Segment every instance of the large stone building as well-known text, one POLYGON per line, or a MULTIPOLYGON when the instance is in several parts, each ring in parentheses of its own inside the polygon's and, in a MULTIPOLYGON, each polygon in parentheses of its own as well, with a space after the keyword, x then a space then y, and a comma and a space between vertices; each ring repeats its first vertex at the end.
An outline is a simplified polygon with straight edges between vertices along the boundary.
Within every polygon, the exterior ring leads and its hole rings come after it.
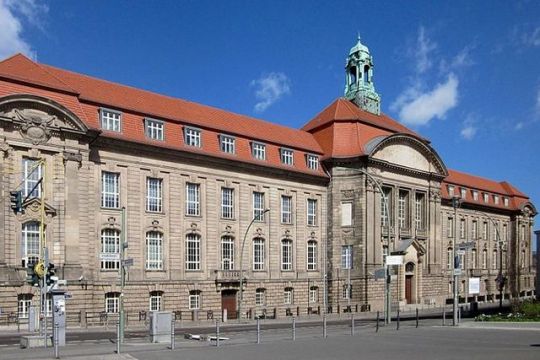
POLYGON ((188 312, 194 310, 220 312, 225 309, 232 318, 239 307, 240 285, 243 276, 243 316, 265 312, 280 315, 322 310, 327 304, 335 312, 350 304, 373 310, 383 308, 384 280, 376 278, 387 252, 404 254, 405 262, 397 268, 391 284, 393 304, 442 304, 451 300, 453 250, 457 243, 471 243, 463 257, 460 296, 465 300, 489 301, 499 297, 495 280, 500 271, 508 280, 503 292, 507 297, 532 296, 535 282, 531 250, 531 228, 536 211, 527 196, 506 182, 497 182, 448 169, 428 140, 380 112, 380 100, 373 83, 373 61, 368 49, 358 41, 347 56, 345 97, 336 100, 299 130, 205 106, 140 90, 37 63, 19 54, 0 62, 0 174, 2 178, 0 224, 0 303, 4 313, 17 312, 26 317, 30 304, 39 298, 38 289, 25 283, 26 266, 40 259, 40 244, 47 245, 50 260, 73 297, 69 304, 71 311, 117 312, 120 294, 118 254, 125 238, 127 258, 132 258, 124 291, 127 311, 165 310, 188 312), (22 190, 24 212, 15 214, 10 207, 9 191, 22 190), (481 278, 480 295, 468 295, 468 278, 481 278), (461 197, 459 209, 452 208, 452 196, 461 197), (127 221, 122 227, 122 207, 127 221), (44 226, 45 237, 41 238, 40 224, 44 226), (34 187, 42 177, 44 186, 34 187))

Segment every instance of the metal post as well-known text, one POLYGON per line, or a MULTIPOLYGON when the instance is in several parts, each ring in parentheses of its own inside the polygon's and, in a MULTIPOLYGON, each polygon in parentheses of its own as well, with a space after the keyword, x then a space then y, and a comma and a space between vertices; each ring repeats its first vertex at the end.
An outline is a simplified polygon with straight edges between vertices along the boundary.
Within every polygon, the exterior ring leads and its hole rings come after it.
POLYGON ((216 347, 219 347, 220 341, 219 337, 220 337, 219 321, 217 318, 215 322, 216 324, 216 347))
POLYGON ((125 225, 126 211, 125 207, 122 207, 121 232, 120 257, 120 276, 121 288, 119 309, 120 339, 121 343, 124 339, 125 320, 124 317, 124 297, 125 275, 125 269, 124 262, 125 258, 126 238, 126 227, 125 225))
POLYGON ((443 307, 442 316, 442 325, 445 326, 446 324, 445 325, 446 319, 446 309, 447 308, 443 307))
POLYGON ((462 309, 461 305, 459 308, 458 306, 458 325, 461 321, 462 309))
POLYGON ((171 350, 174 350, 175 348, 175 320, 173 316, 171 323, 171 350))
POLYGON ((456 272, 456 251, 457 241, 456 243, 458 227, 457 226, 457 208, 459 205, 459 198, 455 196, 452 199, 452 203, 454 210, 454 215, 453 222, 454 220, 453 229, 453 238, 452 236, 453 244, 452 248, 453 256, 453 263, 451 267, 453 272, 453 326, 457 326, 458 321, 457 316, 458 318, 458 303, 459 299, 458 290, 459 292, 458 285, 458 276, 456 272))
POLYGON ((295 317, 292 317, 292 340, 295 341, 296 337, 296 321, 295 317))
POLYGON ((418 308, 416 308, 416 328, 418 328, 419 324, 419 315, 418 308))
POLYGON ((257 344, 260 344, 260 320, 258 317, 256 321, 257 337, 257 344))
POLYGON ((398 308, 397 313, 397 323, 396 327, 397 325, 396 329, 399 330, 400 326, 400 311, 398 308))
POLYGON ((117 324, 117 330, 116 353, 119 354, 121 353, 120 329, 120 321, 118 321, 117 324))
POLYGON ((354 316, 355 315, 351 314, 351 336, 354 336, 355 332, 355 323, 354 316))
POLYGON ((327 322, 326 315, 327 314, 323 315, 323 337, 326 338, 327 336, 327 322))
POLYGON ((58 329, 59 325, 60 324, 56 323, 54 325, 54 347, 54 355, 56 359, 59 359, 59 348, 58 329))
POLYGON ((379 328, 379 315, 380 317, 379 311, 377 311, 376 326, 376 332, 378 332, 379 328))

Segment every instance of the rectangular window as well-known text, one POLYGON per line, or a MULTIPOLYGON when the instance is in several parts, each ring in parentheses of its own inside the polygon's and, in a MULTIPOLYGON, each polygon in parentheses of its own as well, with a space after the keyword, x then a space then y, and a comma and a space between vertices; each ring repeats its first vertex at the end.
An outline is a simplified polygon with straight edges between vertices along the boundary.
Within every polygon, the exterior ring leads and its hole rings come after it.
POLYGON ((118 230, 112 229, 104 229, 101 233, 101 252, 100 256, 101 262, 101 270, 115 270, 119 269, 120 263, 120 234, 118 230))
POLYGON ((447 237, 451 238, 453 237, 454 225, 454 221, 452 217, 448 217, 447 222, 447 237))
POLYGON ((255 159, 260 160, 265 160, 266 158, 266 145, 261 143, 253 142, 252 145, 252 154, 255 159))
POLYGON ((495 270, 497 269, 497 259, 498 253, 497 255, 497 250, 493 250, 492 255, 492 269, 495 270))
POLYGON ((266 302, 265 289, 260 288, 256 290, 255 302, 256 306, 265 306, 266 302))
POLYGON ((309 302, 312 303, 318 303, 318 288, 313 286, 309 288, 309 302))
POLYGON ((487 250, 483 250, 482 253, 482 269, 487 269, 487 250))
POLYGON ((163 236, 160 232, 151 231, 146 234, 146 244, 147 250, 146 269, 148 270, 163 270, 163 236))
POLYGON ((495 195, 493 196, 494 198, 494 202, 497 206, 499 203, 499 196, 495 195))
POLYGON ((504 199, 503 197, 503 202, 505 207, 508 207, 509 205, 509 199, 505 197, 504 199))
POLYGON ((149 301, 149 311, 162 311, 162 297, 161 293, 156 292, 152 292, 150 296, 149 301))
POLYGON ((162 186, 162 179, 148 177, 146 180, 146 211, 151 212, 162 212, 162 193, 163 195, 162 186))
POLYGON ((23 194, 22 192, 23 198, 28 196, 33 198, 36 197, 41 197, 41 184, 36 186, 41 178, 42 176, 42 165, 40 160, 36 160, 27 158, 23 158, 23 194))
POLYGON ((351 299, 352 287, 352 285, 350 284, 344 284, 342 288, 342 298, 345 300, 351 299))
POLYGON ((449 196, 451 197, 454 196, 454 186, 450 185, 447 186, 449 196))
POLYGON ((221 190, 221 217, 225 219, 233 219, 234 217, 234 190, 235 189, 222 187, 221 190))
POLYGON ((502 240, 506 242, 508 238, 508 233, 507 226, 505 223, 503 226, 502 240))
POLYGON ((227 153, 234 154, 235 152, 235 138, 231 136, 224 135, 220 135, 220 147, 222 152, 227 153))
POLYGON ((317 170, 319 166, 319 160, 318 156, 309 154, 307 156, 307 165, 309 169, 313 170, 317 170))
POLYGON ((119 298, 118 293, 107 293, 105 299, 105 312, 108 313, 118 313, 119 309, 119 298))
POLYGON ((473 240, 476 240, 478 237, 478 224, 476 220, 475 219, 472 223, 472 236, 473 240))
POLYGON ((473 198, 476 202, 478 199, 478 191, 473 191, 473 198))
POLYGON ((291 224, 292 222, 292 197, 288 196, 281 196, 281 222, 285 224, 291 224))
POLYGON ((482 239, 487 240, 488 240, 488 224, 487 222, 483 222, 482 235, 482 239))
POLYGON ((352 251, 353 249, 352 245, 343 245, 341 249, 341 265, 342 269, 352 269, 353 264, 352 261, 352 251))
POLYGON ((352 224, 352 203, 346 202, 348 203, 341 203, 341 226, 351 226, 352 224))
POLYGON ((122 116, 120 112, 110 110, 106 109, 100 109, 101 127, 102 129, 111 131, 120 132, 121 130, 121 120, 122 116))
POLYGON ((308 199, 307 202, 307 225, 313 226, 317 225, 317 200, 315 199, 308 199))
POLYGON ((22 225, 22 237, 21 241, 22 253, 22 258, 23 266, 27 266, 29 264, 34 264, 38 262, 40 254, 40 222, 27 222, 22 225))
POLYGON ((19 294, 18 305, 18 316, 20 319, 24 319, 28 318, 32 302, 32 296, 29 294, 21 294, 20 296, 19 294))
POLYGON ((102 173, 102 187, 101 206, 104 208, 119 208, 119 186, 119 182, 120 174, 104 171, 102 173))
POLYGON ((293 257, 292 250, 293 252, 292 244, 292 240, 284 239, 286 240, 282 240, 282 264, 281 269, 284 271, 288 271, 292 270, 292 262, 293 264, 292 257, 293 257))
POLYGON ((190 291, 189 296, 189 310, 199 310, 201 305, 201 298, 200 300, 201 295, 200 291, 196 290, 192 290, 194 291, 190 291))
POLYGON ((461 188, 461 199, 465 200, 466 199, 466 195, 467 191, 465 188, 461 188))
POLYGON ((289 149, 286 149, 282 148, 281 150, 280 148, 281 156, 281 163, 285 165, 293 165, 293 151, 289 149))
POLYGON ((256 270, 264 270, 265 258, 265 243, 264 239, 260 238, 255 238, 253 241, 253 269, 256 270))
POLYGON ((419 230, 421 230, 425 229, 424 221, 425 215, 425 194, 421 193, 416 193, 415 196, 415 228, 419 230))
POLYGON ((164 123, 161 121, 153 119, 146 118, 145 121, 145 133, 147 137, 154 140, 158 140, 163 141, 164 139, 164 123))
POLYGON ((391 188, 382 187, 383 193, 381 193, 381 204, 380 202, 381 210, 381 227, 385 227, 389 225, 389 216, 388 212, 390 211, 391 205, 391 188))
POLYGON ((200 216, 200 185, 192 183, 186 183, 186 214, 194 216, 200 216))
POLYGON ((452 248, 448 248, 447 251, 447 269, 452 269, 454 265, 453 254, 453 250, 452 248))
POLYGON ((400 228, 408 228, 408 212, 409 214, 408 207, 408 191, 404 191, 400 190, 399 192, 398 205, 398 224, 400 228))
POLYGON ((316 270, 317 268, 317 242, 313 240, 309 240, 307 246, 307 270, 316 270))
POLYGON ((186 145, 196 147, 201 147, 201 130, 193 128, 187 127, 185 127, 185 138, 184 140, 186 145))
POLYGON ((485 193, 483 193, 483 199, 485 203, 488 203, 489 201, 489 194, 485 193))
POLYGON ((460 219, 460 237, 461 239, 465 239, 466 231, 466 223, 465 219, 460 219))
POLYGON ((232 237, 228 236, 223 236, 221 240, 221 270, 234 270, 234 241, 232 237))
POLYGON ((188 234, 186 237, 186 246, 185 250, 186 262, 186 270, 200 270, 201 249, 200 238, 197 234, 188 234))
POLYGON ((260 222, 264 222, 264 214, 265 208, 264 197, 264 193, 260 192, 253 192, 253 218, 260 222))
POLYGON ((477 267, 477 254, 476 249, 472 249, 471 254, 471 267, 472 269, 476 269, 477 267))
POLYGON ((286 288, 284 291, 284 303, 285 305, 289 305, 293 304, 293 289, 291 288, 286 288))

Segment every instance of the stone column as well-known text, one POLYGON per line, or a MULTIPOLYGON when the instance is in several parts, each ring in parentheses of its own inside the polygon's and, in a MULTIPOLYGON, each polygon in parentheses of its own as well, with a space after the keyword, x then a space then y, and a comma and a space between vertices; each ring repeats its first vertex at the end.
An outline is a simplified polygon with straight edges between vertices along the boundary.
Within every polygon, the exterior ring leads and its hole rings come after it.
POLYGON ((6 214, 10 211, 9 191, 11 190, 9 187, 11 174, 9 172, 9 161, 8 156, 11 151, 11 147, 4 141, 0 141, 0 178, 2 181, 0 192, 4 197, 3 207, 0 210, 0 226, 3 230, 3 236, 0 236, 0 267, 4 267, 6 264, 6 256, 7 250, 6 245, 6 238, 10 238, 10 232, 9 232, 6 214))

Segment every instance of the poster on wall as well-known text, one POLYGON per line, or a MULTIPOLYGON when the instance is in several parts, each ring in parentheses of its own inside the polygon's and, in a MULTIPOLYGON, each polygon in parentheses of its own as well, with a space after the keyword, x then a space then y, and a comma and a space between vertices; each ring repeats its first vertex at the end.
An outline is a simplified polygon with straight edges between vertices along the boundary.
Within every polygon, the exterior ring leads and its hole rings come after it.
POLYGON ((480 292, 480 278, 476 277, 471 277, 473 278, 469 278, 469 283, 468 281, 469 286, 469 290, 468 293, 471 294, 479 294, 480 292))

